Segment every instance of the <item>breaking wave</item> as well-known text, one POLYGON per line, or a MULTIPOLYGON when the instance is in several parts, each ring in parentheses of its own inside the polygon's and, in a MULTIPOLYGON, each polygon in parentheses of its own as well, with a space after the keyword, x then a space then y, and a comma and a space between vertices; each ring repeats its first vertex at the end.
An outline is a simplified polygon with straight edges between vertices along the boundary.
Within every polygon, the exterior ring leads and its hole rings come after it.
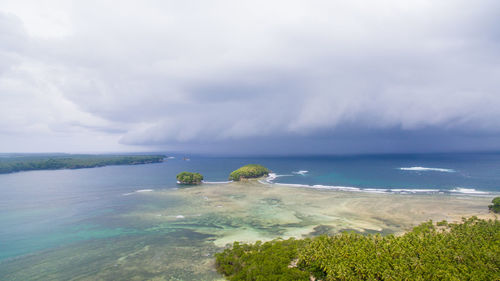
POLYGON ((232 180, 230 181, 201 181, 205 184, 227 184, 233 182, 232 180))
MULTIPOLYGON (((279 183, 275 182, 276 178, 297 175, 303 175, 309 171, 301 170, 292 172, 292 175, 279 175, 275 173, 270 173, 266 179, 258 181, 264 184, 268 184, 286 186, 306 188, 329 190, 333 190, 357 192, 401 194, 453 194, 457 195, 461 194, 466 195, 487 195, 496 194, 499 192, 490 192, 477 190, 473 188, 456 187, 452 189, 448 188, 439 189, 427 188, 372 188, 349 186, 326 185, 318 184, 313 185, 309 184, 287 183, 279 183)), ((441 168, 417 167, 404 167, 399 170, 417 171, 427 171, 450 172, 455 172, 454 170, 441 168)))
POLYGON ((139 189, 141 190, 136 190, 132 192, 123 194, 123 196, 126 196, 131 195, 136 193, 151 192, 155 190, 151 189, 139 189))
POLYGON ((497 194, 494 192, 490 192, 482 191, 471 188, 462 188, 458 187, 453 189, 433 189, 417 188, 413 189, 409 188, 364 188, 349 186, 322 185, 295 184, 291 183, 276 183, 270 182, 271 184, 281 186, 286 186, 306 188, 329 190, 347 191, 354 192, 382 193, 389 194, 447 194, 480 195, 486 195, 497 194))
POLYGON ((457 187, 454 189, 453 189, 449 191, 455 193, 470 194, 490 194, 489 192, 481 191, 471 188, 467 188, 457 187))
POLYGON ((259 180, 259 182, 266 184, 270 184, 274 183, 273 181, 277 178, 282 177, 293 176, 291 175, 281 175, 274 173, 269 173, 267 177, 263 180, 265 181, 259 180))
POLYGON ((409 171, 428 171, 445 172, 454 172, 456 171, 452 169, 438 168, 422 167, 418 167, 418 166, 416 167, 403 167, 399 168, 400 170, 409 171))

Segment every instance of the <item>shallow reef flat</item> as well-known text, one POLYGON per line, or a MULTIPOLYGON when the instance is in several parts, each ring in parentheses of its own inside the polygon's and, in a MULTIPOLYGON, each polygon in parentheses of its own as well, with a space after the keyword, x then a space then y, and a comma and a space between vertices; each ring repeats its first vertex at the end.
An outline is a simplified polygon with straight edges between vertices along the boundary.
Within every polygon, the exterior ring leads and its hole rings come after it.
MULTIPOLYGON (((385 233, 401 233, 426 220, 441 221, 439 220, 458 221, 463 217, 474 216, 489 217, 487 206, 491 199, 490 197, 457 196, 442 194, 385 194, 324 190, 282 185, 264 184, 256 181, 241 183, 233 183, 221 185, 205 185, 197 187, 165 192, 164 196, 179 196, 185 203, 182 207, 171 210, 166 209, 163 213, 143 213, 138 215, 152 219, 161 220, 162 218, 179 226, 184 225, 195 228, 200 232, 215 235, 214 243, 219 247, 236 240, 248 242, 278 238, 301 237, 325 233, 332 234, 348 230, 370 233, 376 232, 385 233)), ((161 192, 154 196, 162 196, 161 192)))
POLYGON ((487 207, 492 197, 457 196, 446 194, 386 194, 325 190, 283 185, 265 184, 258 181, 247 181, 224 184, 207 184, 184 188, 160 190, 133 194, 145 202, 131 210, 113 215, 113 222, 124 228, 123 234, 111 238, 88 240, 22 257, 0 263, 0 275, 2 280, 116 280, 120 279, 135 280, 215 280, 222 277, 215 272, 213 254, 234 241, 253 242, 259 240, 294 237, 299 238, 327 233, 334 234, 343 231, 355 231, 363 233, 401 233, 422 222, 431 219, 435 221, 443 220, 456 221, 464 217, 475 215, 485 218, 493 218, 487 207))
POLYGON ((215 271, 213 255, 220 250, 211 243, 204 242, 207 236, 198 234, 188 230, 178 230, 169 232, 147 233, 143 235, 131 235, 119 237, 81 242, 51 250, 45 251, 0 263, 0 276, 2 281, 7 280, 158 280, 218 280, 223 278, 215 271))

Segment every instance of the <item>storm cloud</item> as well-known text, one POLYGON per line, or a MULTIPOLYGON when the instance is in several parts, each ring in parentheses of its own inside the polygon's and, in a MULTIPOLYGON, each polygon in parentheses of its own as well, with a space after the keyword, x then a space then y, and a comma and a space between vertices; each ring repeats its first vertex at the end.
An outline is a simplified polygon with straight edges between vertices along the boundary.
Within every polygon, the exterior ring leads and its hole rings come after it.
POLYGON ((38 1, 0 1, 0 146, 2 151, 77 151, 170 150, 217 153, 310 153, 445 151, 500 149, 500 2, 496 1, 228 1, 119 1, 38 1))

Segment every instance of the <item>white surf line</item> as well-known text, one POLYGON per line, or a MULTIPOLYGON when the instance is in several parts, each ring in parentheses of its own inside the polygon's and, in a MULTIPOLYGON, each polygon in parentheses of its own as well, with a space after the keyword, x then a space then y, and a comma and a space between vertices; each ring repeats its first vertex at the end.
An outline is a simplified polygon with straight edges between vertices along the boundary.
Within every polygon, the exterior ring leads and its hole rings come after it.
POLYGON ((226 184, 234 182, 232 180, 230 181, 202 181, 203 184, 226 184))
POLYGON ((464 188, 458 187, 454 189, 435 189, 417 188, 413 189, 409 188, 363 188, 347 186, 321 185, 294 184, 294 183, 265 183, 274 185, 316 189, 333 190, 356 192, 380 193, 391 194, 427 194, 446 193, 451 194, 474 195, 487 195, 498 194, 494 192, 489 192, 477 190, 472 188, 464 188))
POLYGON ((399 170, 410 171, 429 171, 446 172, 454 172, 456 171, 452 169, 440 168, 424 167, 417 166, 413 167, 403 167, 399 168, 399 170))
POLYGON ((469 188, 457 187, 454 189, 450 190, 450 192, 466 194, 490 194, 489 192, 481 191, 477 190, 473 188, 469 188))
POLYGON ((261 180, 258 181, 265 184, 270 184, 274 183, 273 181, 277 178, 281 177, 294 176, 292 175, 279 175, 275 173, 270 173, 267 175, 269 176, 264 179, 266 181, 264 182, 261 180))
POLYGON ((132 192, 128 193, 124 193, 123 196, 126 196, 131 195, 137 193, 149 192, 153 192, 155 190, 151 189, 139 189, 141 190, 136 190, 132 192))

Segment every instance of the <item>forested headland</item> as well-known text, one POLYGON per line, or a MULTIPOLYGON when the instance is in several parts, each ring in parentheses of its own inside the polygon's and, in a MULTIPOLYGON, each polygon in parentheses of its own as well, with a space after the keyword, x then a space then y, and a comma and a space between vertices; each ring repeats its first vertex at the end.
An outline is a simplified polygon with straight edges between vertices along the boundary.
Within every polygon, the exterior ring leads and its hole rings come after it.
POLYGON ((77 169, 99 167, 113 165, 131 165, 155 163, 162 162, 165 157, 164 155, 89 155, 55 154, 53 155, 3 155, 0 159, 0 174, 24 171, 37 170, 77 169))
POLYGON ((401 236, 364 235, 357 233, 343 233, 332 236, 325 235, 312 238, 302 239, 274 240, 266 243, 244 244, 236 242, 231 247, 216 255, 216 269, 230 280, 500 280, 500 222, 496 220, 482 220, 474 217, 462 220, 462 223, 449 224, 444 221, 435 225, 431 222, 423 223, 401 236))

